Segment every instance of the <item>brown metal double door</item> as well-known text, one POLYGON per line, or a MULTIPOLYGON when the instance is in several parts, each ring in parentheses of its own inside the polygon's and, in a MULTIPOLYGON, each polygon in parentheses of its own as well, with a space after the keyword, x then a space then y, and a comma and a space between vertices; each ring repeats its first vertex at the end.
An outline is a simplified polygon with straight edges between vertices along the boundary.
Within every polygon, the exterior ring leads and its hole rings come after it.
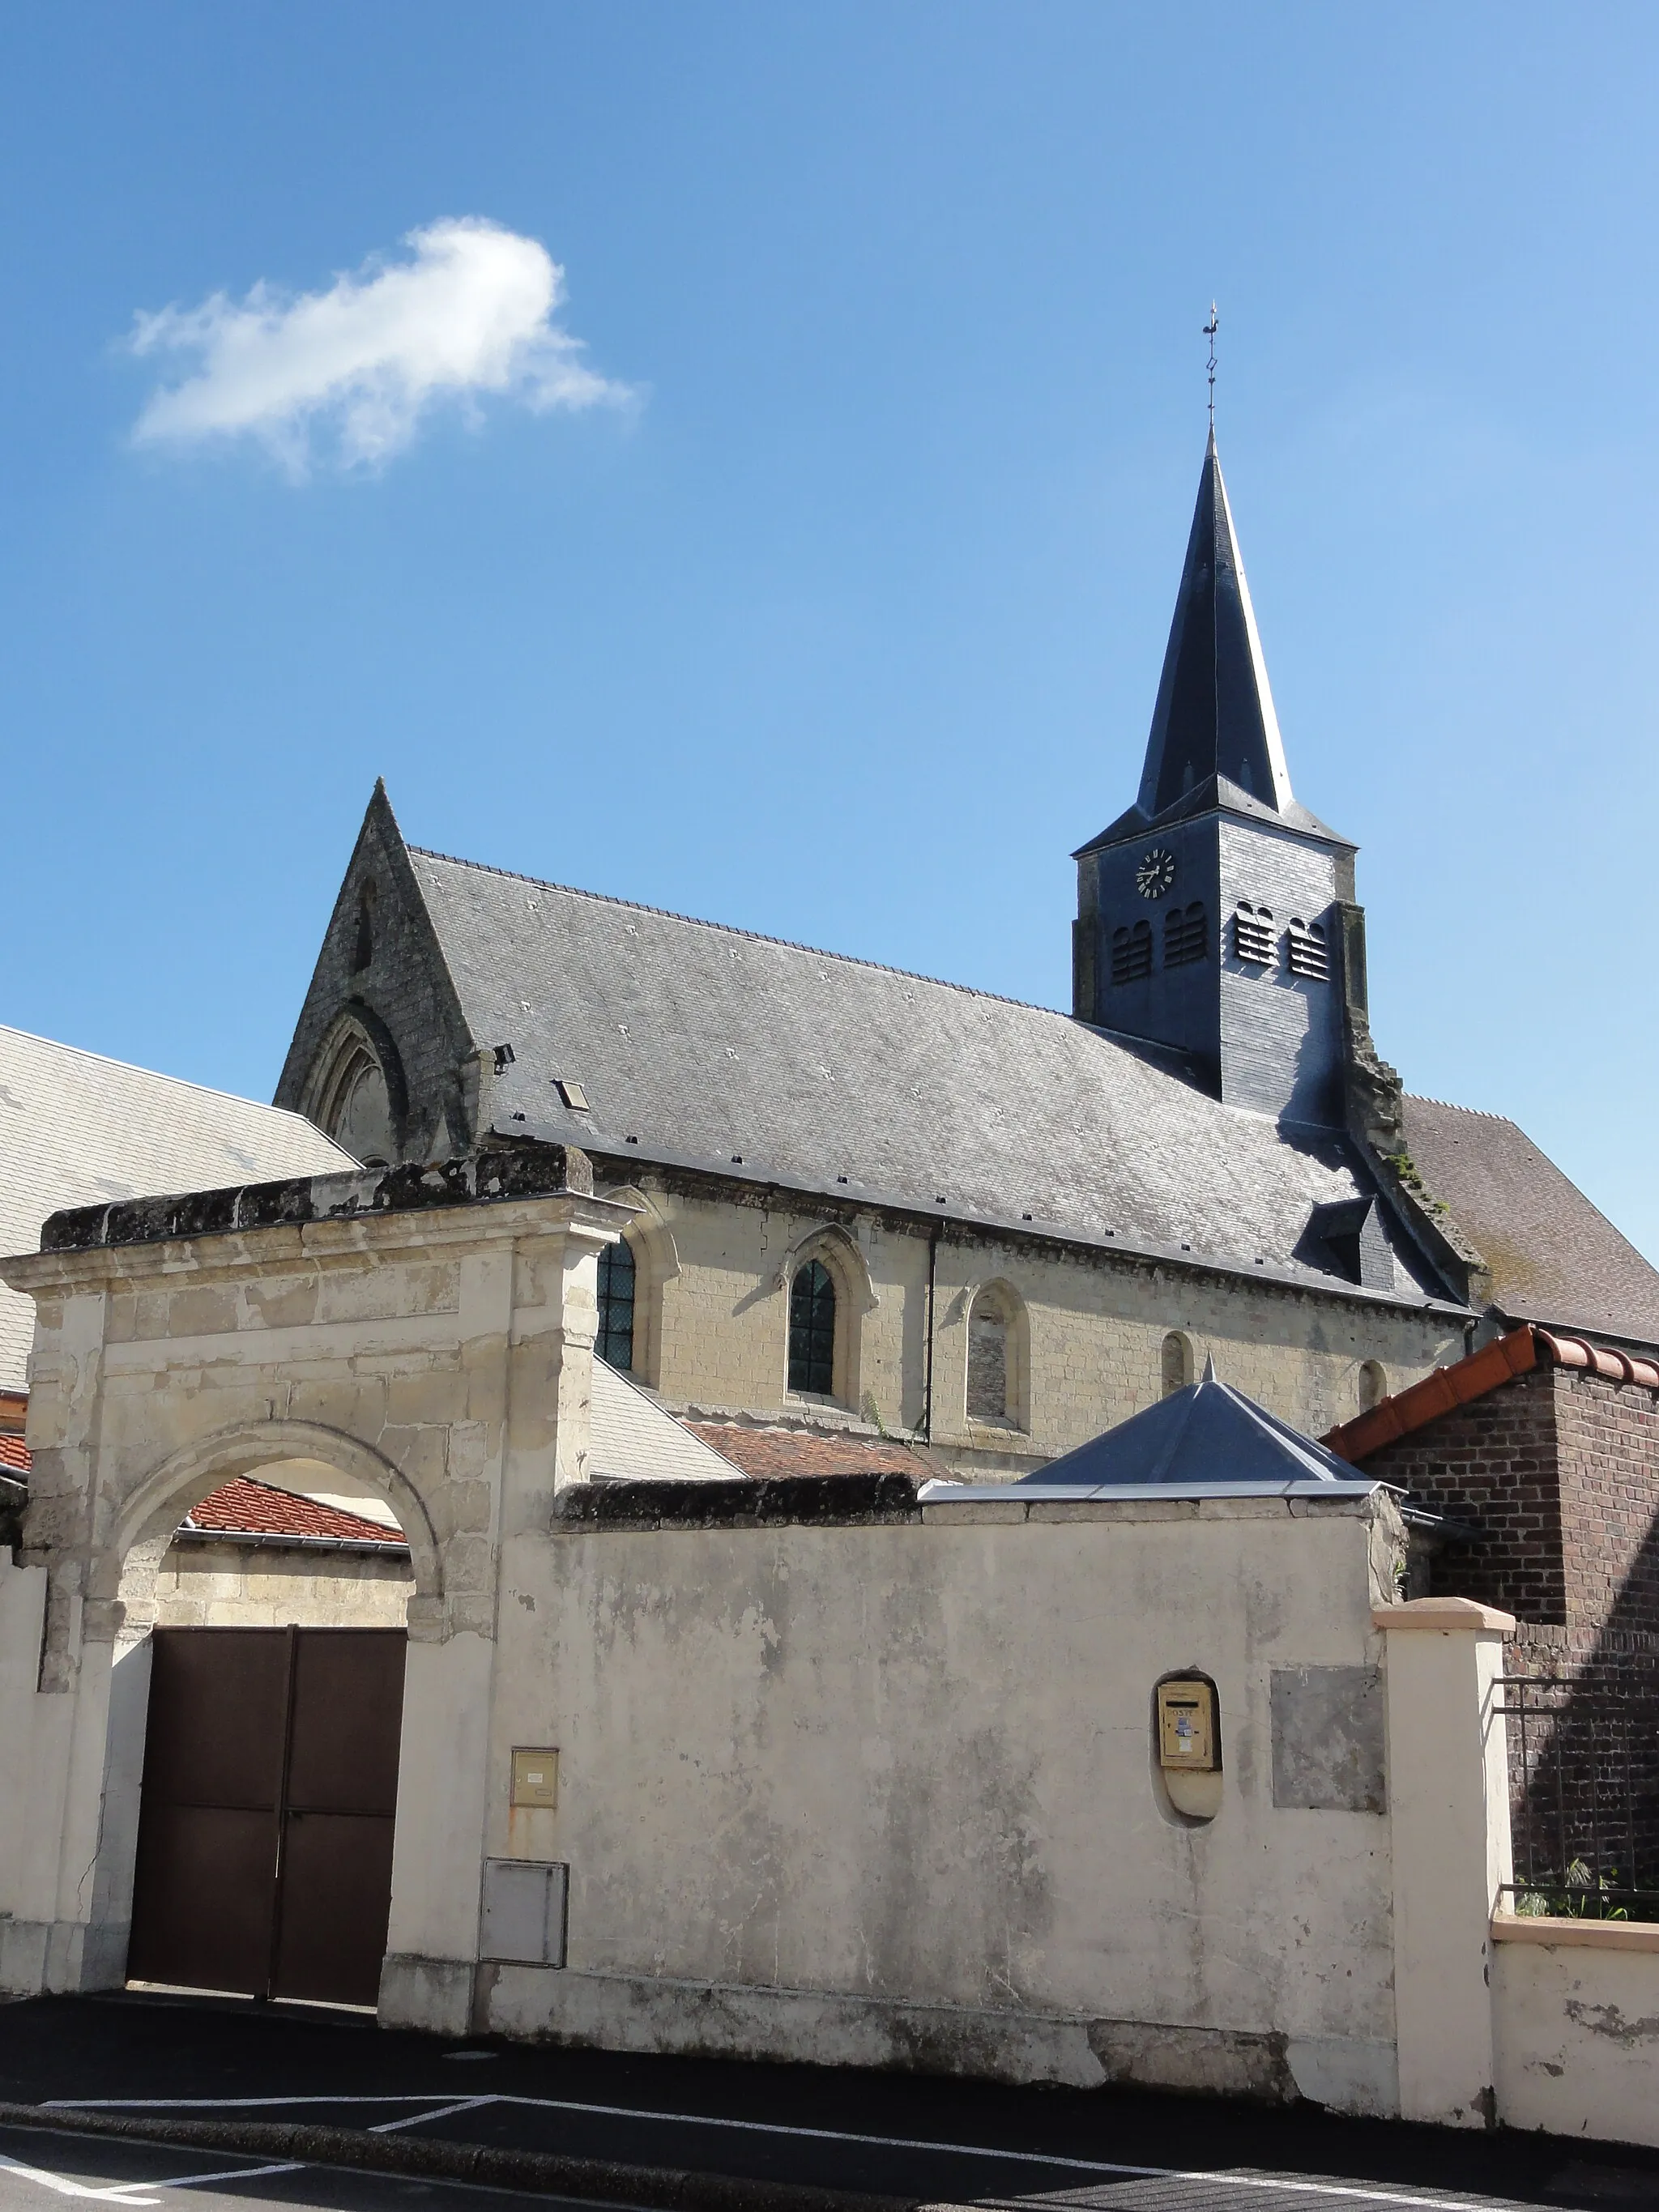
POLYGON ((164 1629, 155 1632, 128 1972, 131 1978, 225 1991, 371 2005, 375 2002, 387 1929, 406 1638, 403 1630, 164 1629))

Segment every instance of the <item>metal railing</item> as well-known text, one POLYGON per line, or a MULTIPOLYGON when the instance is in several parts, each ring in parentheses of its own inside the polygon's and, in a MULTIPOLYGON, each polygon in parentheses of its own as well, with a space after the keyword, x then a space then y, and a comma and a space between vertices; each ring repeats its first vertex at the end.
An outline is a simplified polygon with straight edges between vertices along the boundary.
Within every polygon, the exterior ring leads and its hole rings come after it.
POLYGON ((1510 1909, 1520 1914, 1592 1919, 1659 1920, 1659 1672, 1650 1665, 1597 1662, 1570 1676, 1507 1675, 1500 1679, 1497 1707, 1507 1721, 1515 1880, 1504 1887, 1510 1909))

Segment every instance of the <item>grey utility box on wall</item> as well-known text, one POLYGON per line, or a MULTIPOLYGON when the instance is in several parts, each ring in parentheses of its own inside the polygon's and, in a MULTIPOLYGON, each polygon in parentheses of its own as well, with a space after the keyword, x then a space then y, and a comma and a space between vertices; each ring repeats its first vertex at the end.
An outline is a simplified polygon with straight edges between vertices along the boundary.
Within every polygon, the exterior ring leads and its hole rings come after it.
POLYGON ((485 1960, 563 1966, 565 1960, 568 1866, 562 1863, 488 1858, 484 1863, 482 1924, 482 1956, 485 1960))

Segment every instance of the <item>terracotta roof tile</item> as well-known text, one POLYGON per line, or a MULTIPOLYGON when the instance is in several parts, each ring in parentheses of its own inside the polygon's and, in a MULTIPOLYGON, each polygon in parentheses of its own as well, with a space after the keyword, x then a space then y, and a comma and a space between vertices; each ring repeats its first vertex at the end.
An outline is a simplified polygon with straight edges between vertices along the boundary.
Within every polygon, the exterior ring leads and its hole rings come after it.
POLYGON ((1659 1362, 1631 1356, 1585 1338, 1528 1325, 1506 1334, 1452 1365, 1435 1370, 1409 1389, 1386 1398, 1354 1420, 1330 1431, 1322 1440, 1336 1456, 1358 1465, 1374 1452, 1459 1407, 1474 1401, 1542 1364, 1593 1372, 1611 1380, 1659 1390, 1659 1362))
POLYGON ((341 1541, 402 1545, 401 1533, 383 1524, 244 1477, 223 1485, 199 1502, 181 1525, 189 1531, 332 1540, 341 1541))
POLYGON ((791 1476, 861 1474, 886 1472, 932 1476, 938 1470, 922 1455, 888 1440, 823 1431, 758 1427, 743 1424, 689 1422, 685 1425, 744 1474, 757 1480, 791 1476))
POLYGON ((32 1455, 21 1436, 14 1433, 0 1432, 0 1468, 9 1472, 27 1475, 32 1468, 32 1455))

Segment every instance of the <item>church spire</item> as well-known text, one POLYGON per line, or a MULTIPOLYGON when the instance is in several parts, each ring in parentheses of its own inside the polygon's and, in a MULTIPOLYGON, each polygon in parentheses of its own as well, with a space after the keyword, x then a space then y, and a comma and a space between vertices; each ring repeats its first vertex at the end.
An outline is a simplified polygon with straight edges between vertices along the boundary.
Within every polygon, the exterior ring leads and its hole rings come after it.
POLYGON ((1285 814, 1294 802, 1263 656, 1212 428, 1147 748, 1138 804, 1143 816, 1157 817, 1218 776, 1268 809, 1285 814))

